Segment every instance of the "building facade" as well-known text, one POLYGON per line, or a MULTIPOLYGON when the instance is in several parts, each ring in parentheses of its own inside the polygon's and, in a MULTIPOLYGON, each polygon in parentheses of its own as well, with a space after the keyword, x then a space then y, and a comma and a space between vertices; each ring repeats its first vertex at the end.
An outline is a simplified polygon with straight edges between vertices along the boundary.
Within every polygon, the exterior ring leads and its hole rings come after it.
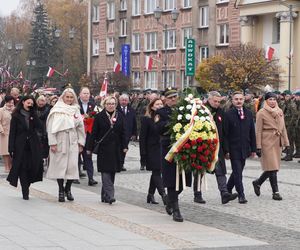
POLYGON ((193 76, 185 76, 185 38, 194 38, 196 42, 196 52, 195 59, 196 65, 206 58, 229 46, 235 46, 240 44, 239 10, 234 7, 234 1, 222 0, 125 0, 90 0, 90 17, 88 71, 95 82, 106 72, 113 72, 115 61, 122 64, 121 55, 122 44, 129 44, 131 48, 130 55, 130 76, 132 80, 132 87, 136 89, 163 89, 170 86, 180 88, 196 84, 193 76), (147 71, 145 64, 147 55, 153 59, 152 69, 147 71), (163 10, 161 18, 157 20, 154 15, 154 9, 158 6, 163 10), (172 9, 180 10, 176 23, 172 19, 172 9))
POLYGON ((238 6, 240 13, 241 35, 241 43, 251 43, 260 48, 266 48, 268 45, 275 49, 274 58, 278 60, 280 65, 282 68, 282 72, 280 76, 282 82, 277 87, 281 90, 287 89, 294 90, 300 87, 300 73, 299 69, 300 57, 300 20, 299 15, 300 5, 299 1, 255 0, 240 0, 238 6))

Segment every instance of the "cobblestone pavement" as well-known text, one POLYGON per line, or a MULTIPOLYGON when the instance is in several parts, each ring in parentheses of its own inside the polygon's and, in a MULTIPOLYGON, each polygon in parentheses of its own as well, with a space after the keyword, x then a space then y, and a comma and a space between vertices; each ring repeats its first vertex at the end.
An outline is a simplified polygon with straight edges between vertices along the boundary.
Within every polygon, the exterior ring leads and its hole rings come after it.
MULTIPOLYGON (((252 247, 247 247, 217 248, 222 250, 227 249, 234 250, 239 249, 243 250, 270 249, 300 249, 300 165, 296 160, 293 162, 282 162, 282 168, 278 175, 280 193, 283 195, 283 201, 276 201, 272 200, 272 195, 271 188, 268 181, 260 188, 262 193, 260 197, 255 196, 251 182, 261 174, 259 159, 247 160, 246 167, 244 173, 244 182, 246 198, 248 199, 248 204, 244 205, 239 204, 237 200, 225 205, 221 204, 220 197, 214 175, 207 174, 207 190, 203 191, 204 199, 208 202, 205 204, 197 204, 193 202, 193 193, 191 188, 187 188, 180 196, 180 203, 183 216, 187 220, 256 239, 268 242, 270 246, 252 247)), ((164 209, 160 197, 156 193, 156 199, 161 203, 158 205, 150 205, 146 203, 146 196, 151 172, 139 170, 139 150, 137 144, 131 144, 125 165, 128 170, 116 176, 116 198, 121 201, 131 204, 155 210, 164 213, 164 209)), ((88 187, 84 178, 80 187, 99 193, 99 187, 88 187)), ((228 174, 231 171, 230 162, 227 162, 228 174)))

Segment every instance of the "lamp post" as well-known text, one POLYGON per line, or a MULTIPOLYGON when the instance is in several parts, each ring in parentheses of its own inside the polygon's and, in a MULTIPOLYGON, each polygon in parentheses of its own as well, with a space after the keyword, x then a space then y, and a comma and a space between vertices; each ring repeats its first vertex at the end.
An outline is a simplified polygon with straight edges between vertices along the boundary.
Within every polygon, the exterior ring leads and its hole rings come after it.
POLYGON ((31 74, 32 66, 33 68, 36 64, 36 61, 34 60, 28 60, 27 59, 26 64, 28 67, 27 75, 27 79, 29 79, 30 83, 32 79, 31 78, 31 74))
MULTIPOLYGON (((163 10, 158 6, 154 11, 154 16, 157 21, 157 23, 161 25, 163 28, 164 36, 164 40, 163 44, 164 48, 164 90, 167 86, 167 65, 168 61, 167 52, 167 40, 168 36, 167 32, 169 27, 167 23, 163 23, 159 21, 161 18, 163 10)), ((177 20, 179 15, 179 11, 176 8, 171 11, 171 17, 174 22, 174 24, 177 20)))
POLYGON ((10 42, 7 44, 7 48, 10 53, 10 58, 11 60, 11 55, 13 55, 13 59, 14 58, 12 63, 14 74, 17 73, 18 73, 18 63, 19 65, 18 58, 19 54, 22 52, 23 48, 24 47, 22 43, 14 43, 10 42))

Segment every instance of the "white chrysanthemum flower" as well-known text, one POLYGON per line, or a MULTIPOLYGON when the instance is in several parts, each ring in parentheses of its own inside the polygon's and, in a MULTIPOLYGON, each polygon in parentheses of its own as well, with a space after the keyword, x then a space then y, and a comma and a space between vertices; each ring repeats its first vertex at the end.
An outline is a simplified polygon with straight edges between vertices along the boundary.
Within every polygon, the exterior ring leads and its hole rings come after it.
POLYGON ((181 106, 179 108, 180 111, 184 110, 184 108, 185 107, 181 106))
POLYGON ((211 120, 209 116, 207 116, 206 119, 208 121, 210 121, 211 120))
POLYGON ((203 123, 206 119, 204 116, 201 116, 200 119, 203 123))
POLYGON ((201 114, 205 114, 205 112, 202 108, 200 111, 201 114))
POLYGON ((188 97, 189 99, 193 99, 193 95, 191 94, 189 94, 188 97))
POLYGON ((196 105, 196 108, 199 109, 201 108, 201 105, 196 105))
POLYGON ((194 118, 194 121, 199 121, 200 117, 196 115, 194 118))
POLYGON ((182 115, 180 113, 177 118, 177 120, 182 120, 182 115))
POLYGON ((191 108, 192 110, 192 105, 188 104, 186 107, 186 109, 190 110, 191 108))
POLYGON ((186 114, 185 117, 188 121, 189 120, 191 119, 191 115, 190 114, 186 114))
POLYGON ((188 102, 190 101, 190 100, 187 96, 184 100, 188 102))

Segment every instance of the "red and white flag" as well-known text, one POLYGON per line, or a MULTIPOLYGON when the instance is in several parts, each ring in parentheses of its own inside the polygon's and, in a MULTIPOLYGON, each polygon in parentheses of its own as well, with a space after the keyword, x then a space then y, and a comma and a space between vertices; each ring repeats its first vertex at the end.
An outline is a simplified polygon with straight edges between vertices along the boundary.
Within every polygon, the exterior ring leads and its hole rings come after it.
POLYGON ((63 74, 64 77, 68 75, 69 71, 67 68, 66 70, 63 74))
POLYGON ((114 62, 114 66, 113 70, 115 73, 119 73, 121 69, 121 65, 116 61, 114 62))
POLYGON ((108 81, 106 77, 105 77, 101 87, 100 96, 101 97, 105 97, 107 94, 108 85, 108 81))
POLYGON ((153 62, 153 58, 150 56, 146 56, 145 62, 145 66, 146 70, 151 71, 152 70, 153 62))
POLYGON ((52 77, 55 71, 55 69, 51 67, 49 67, 49 69, 47 73, 47 77, 50 77, 48 78, 52 77))
POLYGON ((23 79, 23 72, 21 70, 17 77, 18 78, 23 79))
POLYGON ((275 49, 270 46, 268 46, 266 50, 265 58, 269 61, 271 61, 273 57, 275 50, 275 49))

